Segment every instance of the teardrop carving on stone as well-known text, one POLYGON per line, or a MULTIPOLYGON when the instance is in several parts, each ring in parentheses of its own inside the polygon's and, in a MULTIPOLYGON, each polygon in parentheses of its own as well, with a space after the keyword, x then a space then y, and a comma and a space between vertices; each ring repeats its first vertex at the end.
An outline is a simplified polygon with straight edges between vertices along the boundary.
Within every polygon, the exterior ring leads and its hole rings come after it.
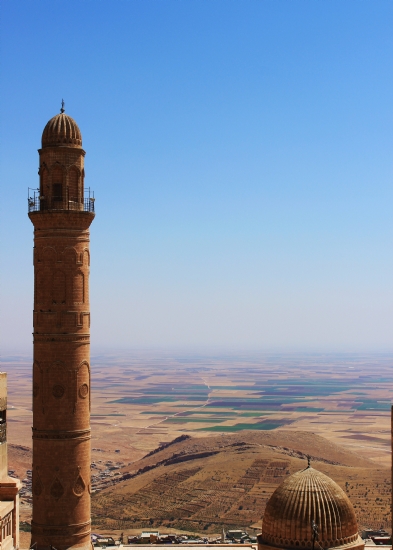
POLYGON ((33 473, 34 479, 34 480, 32 488, 33 490, 33 494, 38 497, 39 496, 40 496, 43 490, 43 486, 39 475, 37 471, 33 473))
POLYGON ((50 491, 51 494, 56 500, 62 497, 64 493, 64 489, 61 483, 57 477, 56 477, 53 483, 52 484, 50 491))
POLYGON ((73 489, 73 493, 77 496, 79 497, 82 496, 82 495, 85 490, 86 486, 84 481, 81 475, 79 474, 74 484, 73 489))
POLYGON ((54 385, 52 389, 52 393, 55 398, 58 399, 62 398, 65 392, 65 390, 63 386, 58 384, 56 385, 54 385))
POLYGON ((79 396, 83 399, 85 399, 88 395, 89 391, 89 387, 88 384, 84 383, 79 388, 79 396))

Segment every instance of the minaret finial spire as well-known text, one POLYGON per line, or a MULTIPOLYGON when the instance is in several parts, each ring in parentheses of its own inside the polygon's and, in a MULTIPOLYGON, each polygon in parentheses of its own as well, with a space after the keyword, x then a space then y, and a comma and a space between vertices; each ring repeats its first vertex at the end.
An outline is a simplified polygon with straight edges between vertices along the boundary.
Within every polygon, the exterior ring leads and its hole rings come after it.
POLYGON ((65 104, 64 99, 62 99, 60 112, 63 113, 64 113, 65 110, 64 107, 65 104))

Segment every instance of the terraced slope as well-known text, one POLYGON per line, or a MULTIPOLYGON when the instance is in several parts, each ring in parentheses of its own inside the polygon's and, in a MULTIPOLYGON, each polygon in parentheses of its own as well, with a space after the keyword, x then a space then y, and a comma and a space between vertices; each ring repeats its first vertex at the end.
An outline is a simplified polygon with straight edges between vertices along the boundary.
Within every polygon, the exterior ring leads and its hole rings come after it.
POLYGON ((126 529, 163 526, 202 533, 218 533, 223 528, 258 528, 270 495, 286 476, 307 466, 306 455, 310 455, 314 467, 330 476, 345 489, 355 507, 360 527, 389 527, 390 474, 388 469, 377 468, 375 464, 344 449, 312 433, 278 430, 273 432, 258 432, 246 431, 240 433, 200 438, 188 438, 150 454, 132 465, 132 470, 123 472, 127 476, 134 476, 93 495, 92 506, 93 524, 95 529, 126 529))

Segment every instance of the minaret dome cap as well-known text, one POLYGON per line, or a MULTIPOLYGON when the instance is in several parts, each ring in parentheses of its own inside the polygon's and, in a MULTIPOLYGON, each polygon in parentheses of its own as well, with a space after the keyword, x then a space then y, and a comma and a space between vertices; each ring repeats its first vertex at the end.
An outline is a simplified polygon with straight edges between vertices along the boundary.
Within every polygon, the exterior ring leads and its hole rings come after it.
POLYGON ((42 136, 42 148, 47 147, 57 146, 81 148, 82 146, 82 136, 79 127, 73 118, 63 112, 61 112, 49 120, 44 129, 42 136))

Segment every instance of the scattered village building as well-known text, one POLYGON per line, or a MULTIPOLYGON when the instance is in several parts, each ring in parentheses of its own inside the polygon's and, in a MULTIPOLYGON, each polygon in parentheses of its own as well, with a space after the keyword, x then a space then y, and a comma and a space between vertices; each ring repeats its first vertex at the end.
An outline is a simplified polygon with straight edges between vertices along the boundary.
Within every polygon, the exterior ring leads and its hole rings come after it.
POLYGON ((160 535, 159 531, 142 531, 140 539, 142 544, 143 543, 156 543, 160 536, 160 535))
POLYGON ((244 531, 240 530, 228 530, 226 533, 226 539, 228 539, 234 541, 239 541, 245 540, 249 538, 248 534, 244 531))

